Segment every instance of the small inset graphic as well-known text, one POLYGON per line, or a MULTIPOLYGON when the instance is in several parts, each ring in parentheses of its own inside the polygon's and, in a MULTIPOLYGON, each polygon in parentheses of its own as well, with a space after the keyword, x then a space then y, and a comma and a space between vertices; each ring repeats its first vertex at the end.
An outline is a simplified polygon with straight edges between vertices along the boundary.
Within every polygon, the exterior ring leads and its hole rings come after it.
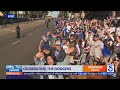
POLYGON ((114 65, 110 64, 108 65, 107 66, 107 72, 114 72, 114 65))
POLYGON ((6 68, 6 72, 22 72, 22 66, 18 65, 7 65, 6 68))

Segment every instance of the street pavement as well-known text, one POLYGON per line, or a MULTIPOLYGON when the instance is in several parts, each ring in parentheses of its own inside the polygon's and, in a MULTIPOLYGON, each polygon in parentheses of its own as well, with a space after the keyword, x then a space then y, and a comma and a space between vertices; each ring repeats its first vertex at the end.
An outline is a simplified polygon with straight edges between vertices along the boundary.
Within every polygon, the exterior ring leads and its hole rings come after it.
MULTIPOLYGON (((10 25, 12 24, 7 24, 6 27, 2 27, 2 25, 0 25, 0 37, 1 35, 5 36, 3 35, 11 32, 16 32, 16 27, 17 23, 13 23, 15 24, 10 25), (1 32, 2 32, 2 33, 1 34, 1 32)), ((19 25, 21 28, 21 30, 32 27, 32 26, 36 25, 44 21, 45 20, 38 20, 34 21, 28 22, 23 22, 19 23, 19 25), (38 22, 39 22, 39 23, 38 23, 38 22)))
MULTIPOLYGON (((29 25, 22 25, 24 26, 21 31, 21 38, 17 39, 16 36, 16 32, 6 31, 1 31, 0 34, 0 79, 5 79, 6 76, 4 75, 6 74, 5 71, 6 65, 28 65, 32 63, 33 63, 33 58, 38 51, 39 41, 40 43, 41 37, 45 31, 46 29, 46 27, 43 20, 42 22, 36 21, 38 22, 34 25, 33 23, 32 26, 29 22, 29 25)), ((50 30, 53 30, 54 26, 53 28, 53 23, 50 23, 50 30)), ((10 29, 9 27, 10 31, 12 28, 10 29)))

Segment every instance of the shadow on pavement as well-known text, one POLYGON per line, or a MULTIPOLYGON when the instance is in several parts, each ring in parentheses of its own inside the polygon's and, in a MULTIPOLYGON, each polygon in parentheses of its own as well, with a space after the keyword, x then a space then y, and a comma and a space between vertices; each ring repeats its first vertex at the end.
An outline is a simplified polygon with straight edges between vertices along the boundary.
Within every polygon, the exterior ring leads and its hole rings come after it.
POLYGON ((27 36, 28 35, 22 35, 17 39, 22 38, 23 38, 27 36))
POLYGON ((21 36, 19 37, 21 38, 26 37, 28 35, 23 35, 21 36))

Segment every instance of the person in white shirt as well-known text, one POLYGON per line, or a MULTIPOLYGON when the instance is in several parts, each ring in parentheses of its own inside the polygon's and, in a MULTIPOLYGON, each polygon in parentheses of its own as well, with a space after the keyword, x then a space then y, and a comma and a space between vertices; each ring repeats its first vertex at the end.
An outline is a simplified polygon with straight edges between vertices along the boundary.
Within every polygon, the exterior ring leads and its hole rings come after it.
POLYGON ((71 28, 72 27, 68 24, 66 28, 67 28, 67 32, 70 32, 71 28))
POLYGON ((89 36, 89 34, 87 30, 85 33, 85 40, 88 40, 89 36))
POLYGON ((88 38, 89 36, 88 40, 89 39, 88 41, 93 41, 93 32, 91 31, 88 32, 88 38))
POLYGON ((102 50, 104 47, 104 43, 103 42, 99 40, 99 35, 97 33, 95 36, 94 34, 93 41, 89 41, 88 43, 91 47, 90 52, 90 59, 89 64, 93 64, 93 60, 95 60, 92 58, 99 58, 99 60, 102 55, 102 50))
POLYGON ((68 50, 67 41, 65 40, 63 40, 62 45, 63 43, 62 47, 66 54, 67 54, 67 48, 68 50))
POLYGON ((116 42, 114 44, 114 54, 115 52, 120 60, 120 34, 117 34, 115 38, 116 42))

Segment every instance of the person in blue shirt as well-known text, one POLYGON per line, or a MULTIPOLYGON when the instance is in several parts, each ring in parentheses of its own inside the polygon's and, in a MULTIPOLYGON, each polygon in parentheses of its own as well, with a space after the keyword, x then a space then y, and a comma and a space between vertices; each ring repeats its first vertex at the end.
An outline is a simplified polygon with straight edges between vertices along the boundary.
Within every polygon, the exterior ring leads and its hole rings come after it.
POLYGON ((48 40, 49 42, 52 37, 50 30, 48 30, 46 34, 48 40))
POLYGON ((55 20, 55 24, 57 27, 58 21, 58 20, 55 20))
POLYGON ((62 32, 63 34, 63 38, 67 38, 66 34, 67 36, 67 28, 65 26, 62 32))

